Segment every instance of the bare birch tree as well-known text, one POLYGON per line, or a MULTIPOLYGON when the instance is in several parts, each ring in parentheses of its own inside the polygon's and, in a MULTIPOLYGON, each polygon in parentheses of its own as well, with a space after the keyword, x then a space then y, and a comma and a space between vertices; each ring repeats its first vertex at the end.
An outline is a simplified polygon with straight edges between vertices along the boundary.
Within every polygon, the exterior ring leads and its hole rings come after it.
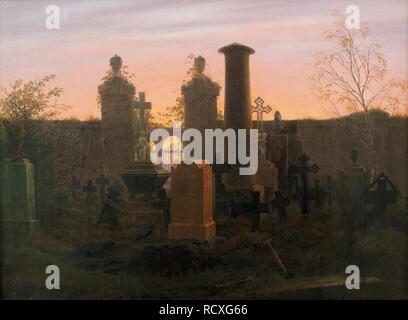
POLYGON ((324 32, 325 38, 333 44, 333 49, 325 51, 318 51, 315 55, 314 73, 312 77, 313 90, 317 99, 330 114, 338 118, 350 115, 346 118, 342 118, 342 123, 346 125, 345 129, 366 149, 369 161, 367 164, 368 168, 375 172, 377 168, 378 158, 374 138, 372 114, 376 111, 393 115, 403 112, 406 108, 406 98, 408 86, 408 80, 387 79, 388 62, 379 44, 370 42, 368 38, 370 30, 366 23, 362 23, 359 29, 347 29, 345 22, 345 16, 336 11, 333 15, 336 19, 334 25, 334 29, 324 32))

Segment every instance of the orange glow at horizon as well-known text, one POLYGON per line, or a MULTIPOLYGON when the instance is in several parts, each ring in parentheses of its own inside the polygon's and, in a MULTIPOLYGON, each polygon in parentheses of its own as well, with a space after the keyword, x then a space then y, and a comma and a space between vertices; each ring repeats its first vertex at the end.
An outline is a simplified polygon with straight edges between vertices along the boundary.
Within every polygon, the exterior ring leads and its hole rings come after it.
MULTIPOLYGON (((89 117, 100 117, 100 111, 96 105, 97 88, 109 65, 109 59, 115 54, 121 56, 130 73, 136 74, 130 81, 136 86, 136 96, 139 91, 146 91, 146 100, 152 102, 152 110, 154 114, 174 104, 177 97, 181 95, 180 89, 189 67, 186 63, 188 54, 201 55, 206 58, 206 73, 222 86, 217 107, 223 111, 224 101, 224 56, 216 51, 221 47, 236 41, 251 47, 257 52, 250 56, 251 86, 251 98, 262 97, 274 110, 263 118, 272 119, 275 111, 279 110, 283 119, 322 118, 332 117, 315 99, 311 91, 310 77, 313 72, 313 53, 332 48, 324 39, 323 32, 331 28, 333 23, 330 13, 334 10, 343 11, 348 2, 341 0, 328 1, 316 0, 305 3, 285 3, 260 0, 248 2, 243 0, 223 1, 196 1, 192 2, 155 0, 125 1, 78 1, 56 0, 55 4, 60 6, 62 14, 61 30, 47 31, 44 26, 44 9, 48 2, 40 0, 33 2, 0 2, 0 86, 7 87, 18 78, 27 81, 55 72, 56 78, 51 84, 64 88, 64 92, 59 102, 71 105, 71 109, 61 115, 62 119, 73 117, 83 120, 89 117)), ((369 0, 361 0, 358 4, 364 21, 368 22, 372 28, 371 41, 380 43, 389 62, 389 78, 407 78, 407 3, 400 1, 379 1, 375 7, 369 0)))

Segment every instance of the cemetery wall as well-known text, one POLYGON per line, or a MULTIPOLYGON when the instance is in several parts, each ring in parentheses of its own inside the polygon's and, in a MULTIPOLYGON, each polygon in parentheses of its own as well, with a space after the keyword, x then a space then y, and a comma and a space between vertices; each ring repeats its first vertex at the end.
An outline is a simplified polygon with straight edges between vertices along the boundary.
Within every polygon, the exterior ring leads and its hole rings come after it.
MULTIPOLYGON (((83 121, 65 120, 63 121, 53 121, 39 122, 38 126, 49 132, 44 137, 53 147, 53 153, 46 153, 34 157, 34 164, 40 166, 41 160, 51 156, 54 169, 60 172, 61 188, 65 186, 73 174, 84 183, 89 179, 93 180, 101 173, 102 167, 103 152, 100 121, 83 121)), ((321 168, 319 175, 327 175, 336 176, 336 170, 351 164, 350 152, 352 148, 357 148, 359 152, 358 164, 363 165, 367 164, 369 160, 366 154, 359 138, 351 135, 349 130, 337 120, 299 120, 295 121, 282 121, 282 126, 287 128, 295 122, 298 127, 297 133, 304 141, 304 150, 321 168)), ((378 156, 378 170, 384 172, 396 185, 404 195, 408 195, 408 118, 396 117, 380 117, 374 121, 373 127, 375 142, 375 146, 378 156)), ((265 131, 272 133, 274 128, 274 121, 265 121, 263 126, 265 131)), ((105 171, 106 176, 110 173, 105 171)))

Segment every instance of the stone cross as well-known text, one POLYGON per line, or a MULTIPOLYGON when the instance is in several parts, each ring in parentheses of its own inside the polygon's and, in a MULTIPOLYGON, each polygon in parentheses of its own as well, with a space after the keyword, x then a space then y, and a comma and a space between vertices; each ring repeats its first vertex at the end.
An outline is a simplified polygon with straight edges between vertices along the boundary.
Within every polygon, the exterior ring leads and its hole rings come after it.
POLYGON ((145 99, 145 92, 139 92, 139 97, 138 101, 133 102, 132 107, 135 109, 139 110, 139 118, 138 116, 139 122, 139 132, 144 131, 147 137, 147 133, 146 131, 147 127, 147 123, 145 114, 145 110, 150 110, 151 108, 151 102, 146 102, 145 99))
POLYGON ((69 181, 68 187, 70 188, 71 192, 71 196, 73 201, 76 201, 77 197, 77 190, 80 189, 81 185, 80 183, 74 175, 73 175, 70 182, 69 181))
POLYGON ((308 182, 308 173, 316 173, 321 169, 316 164, 308 165, 310 159, 304 152, 299 158, 299 166, 293 165, 292 164, 291 168, 293 172, 300 173, 301 177, 301 183, 302 187, 301 192, 301 210, 302 214, 309 214, 308 206, 309 208, 308 201, 309 197, 308 182))
POLYGON ((109 179, 106 177, 105 177, 103 173, 98 177, 96 179, 96 184, 100 186, 99 187, 100 200, 102 204, 105 202, 106 186, 109 185, 109 179))
POLYGON ((381 223, 385 223, 386 217, 386 209, 387 205, 394 204, 397 199, 397 195, 400 196, 400 192, 382 172, 371 184, 367 189, 365 193, 363 193, 362 198, 365 196, 368 203, 374 204, 374 210, 375 218, 379 220, 381 223), (390 190, 386 189, 388 184, 391 188, 390 190), (376 185, 376 189, 374 188, 376 185))
POLYGON ((252 113, 256 113, 257 120, 258 122, 258 127, 260 124, 260 129, 262 133, 263 130, 263 114, 265 113, 269 113, 273 110, 272 109, 269 105, 264 106, 265 101, 260 97, 258 97, 253 101, 255 102, 255 106, 252 106, 252 113))
POLYGON ((243 203, 243 209, 245 213, 250 213, 251 215, 251 220, 252 232, 257 232, 255 231, 259 230, 260 224, 260 213, 265 212, 269 213, 269 204, 260 202, 260 192, 258 191, 253 191, 252 194, 252 201, 243 203))

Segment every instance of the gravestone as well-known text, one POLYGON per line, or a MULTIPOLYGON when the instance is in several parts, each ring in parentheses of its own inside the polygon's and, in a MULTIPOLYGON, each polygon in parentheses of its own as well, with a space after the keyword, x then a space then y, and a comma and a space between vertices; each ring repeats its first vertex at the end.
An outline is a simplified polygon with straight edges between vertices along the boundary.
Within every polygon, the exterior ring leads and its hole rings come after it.
MULTIPOLYGON (((224 114, 225 118, 224 125, 224 129, 233 128, 236 132, 236 137, 238 129, 245 129, 247 133, 247 137, 246 150, 249 150, 249 131, 252 127, 251 112, 250 77, 249 56, 256 52, 251 48, 238 43, 234 43, 227 46, 220 48, 219 52, 225 54, 225 95, 224 114)), ((232 190, 239 190, 252 189, 254 182, 254 176, 246 175, 240 175, 239 170, 240 164, 233 164, 229 172, 225 174, 225 180, 226 188, 232 190)), ((238 148, 236 148, 237 156, 238 159, 238 148)))
POLYGON ((288 169, 288 136, 283 134, 279 135, 273 134, 269 135, 268 144, 267 150, 268 150, 267 154, 267 158, 273 162, 278 170, 278 189, 284 192, 287 192, 287 187, 288 181, 287 183, 288 169))
POLYGON ((257 97, 254 102, 256 103, 254 104, 256 105, 252 106, 252 112, 255 113, 256 113, 257 124, 258 126, 259 132, 263 133, 263 114, 265 113, 267 114, 271 112, 273 110, 272 109, 269 105, 265 105, 265 101, 260 97, 257 97))
POLYGON ((135 93, 135 87, 121 74, 122 60, 119 56, 115 55, 110 59, 111 75, 98 87, 101 103, 101 123, 102 135, 104 143, 103 158, 105 172, 110 178, 119 177, 119 173, 129 165, 134 160, 135 150, 134 123, 133 116, 132 103, 135 93))
POLYGON ((252 201, 250 202, 246 202, 242 203, 243 212, 245 213, 249 213, 251 218, 251 231, 254 232, 258 231, 260 227, 260 214, 263 213, 269 213, 269 204, 265 202, 260 202, 260 193, 259 191, 256 191, 252 192, 252 201))
POLYGON ((261 97, 257 97, 254 102, 256 103, 252 108, 252 112, 257 114, 256 115, 258 130, 258 170, 255 175, 255 184, 256 184, 255 188, 263 188, 262 192, 264 201, 270 201, 273 197, 274 193, 278 187, 278 171, 274 164, 267 158, 268 150, 268 134, 265 132, 263 132, 263 114, 266 113, 266 114, 272 111, 272 109, 269 105, 265 105, 265 101, 261 97))
POLYGON ((358 154, 356 149, 351 149, 351 156, 352 164, 342 169, 337 170, 337 197, 344 205, 349 206, 354 202, 359 200, 359 198, 363 192, 367 189, 369 181, 369 175, 367 171, 364 167, 357 164, 358 154))
POLYGON ((171 239, 184 239, 207 240, 215 236, 215 222, 213 221, 212 194, 212 167, 208 164, 197 164, 187 165, 183 163, 172 169, 171 176, 171 222, 168 228, 168 237, 171 239))
POLYGON ((68 184, 68 188, 70 189, 71 193, 71 200, 76 203, 78 191, 80 189, 81 185, 80 181, 74 175, 71 177, 71 181, 68 184))
POLYGON ((276 208, 278 212, 278 215, 279 223, 283 223, 281 224, 287 223, 287 212, 286 208, 290 203, 289 197, 285 195, 280 191, 276 191, 275 194, 275 198, 271 203, 272 208, 276 208))
POLYGON ((106 186, 109 185, 109 179, 103 174, 100 175, 100 176, 96 178, 96 183, 99 187, 99 199, 102 205, 105 203, 106 195, 106 186))
POLYGON ((133 109, 134 109, 139 112, 138 113, 137 120, 138 120, 135 126, 135 131, 138 132, 142 132, 147 133, 148 128, 147 127, 147 116, 145 112, 147 110, 151 110, 152 107, 151 102, 147 102, 145 99, 145 92, 139 92, 138 95, 138 101, 134 101, 132 104, 133 109))
POLYGON ((264 161, 259 161, 258 166, 258 170, 255 176, 255 180, 256 184, 254 188, 258 185, 263 187, 263 199, 266 201, 270 201, 274 197, 274 192, 278 190, 278 170, 272 162, 268 160, 262 160, 264 161))
POLYGON ((310 165, 308 164, 310 159, 304 152, 298 159, 298 164, 290 167, 292 171, 300 174, 301 186, 300 192, 301 210, 302 214, 309 214, 309 198, 308 173, 316 173, 321 169, 316 164, 310 165))
POLYGON ((163 212, 163 219, 164 225, 166 230, 168 230, 168 227, 171 221, 171 215, 170 211, 171 209, 171 199, 168 198, 166 190, 163 188, 159 190, 158 194, 157 207, 161 209, 163 212))
POLYGON ((385 224, 386 220, 386 213, 387 205, 395 204, 397 200, 397 196, 401 196, 400 192, 388 178, 382 172, 370 185, 361 197, 365 199, 366 202, 374 204, 374 219, 380 223, 385 224))
POLYGON ((116 180, 114 184, 108 187, 107 192, 107 196, 106 194, 107 201, 112 203, 117 204, 120 202, 120 198, 124 189, 125 188, 121 185, 120 185, 118 180, 116 180))
POLYGON ((34 166, 28 159, 11 159, 7 158, 0 161, 0 212, 1 234, 11 234, 17 233, 32 234, 37 223, 35 215, 35 199, 34 176, 34 166))
POLYGON ((304 143, 302 139, 297 135, 298 127, 297 123, 293 123, 289 126, 288 141, 288 161, 289 165, 296 165, 297 161, 304 151, 304 143))
POLYGON ((279 135, 282 131, 281 113, 277 110, 274 114, 274 122, 273 133, 279 135))
POLYGON ((160 190, 169 176, 168 172, 160 166, 152 163, 150 156, 150 135, 148 118, 144 111, 152 108, 151 103, 145 101, 145 92, 139 92, 139 100, 133 103, 132 104, 136 112, 135 130, 134 134, 135 138, 135 154, 132 160, 128 164, 127 168, 121 172, 121 176, 126 185, 129 196, 129 205, 134 206, 139 206, 137 198, 142 195, 149 200, 147 205, 151 206, 151 201, 159 190, 160 190))
POLYGON ((86 203, 87 211, 88 225, 90 225, 90 210, 93 205, 94 205, 96 198, 96 187, 93 185, 92 180, 88 180, 87 184, 85 186, 84 185, 82 190, 86 193, 86 203))

